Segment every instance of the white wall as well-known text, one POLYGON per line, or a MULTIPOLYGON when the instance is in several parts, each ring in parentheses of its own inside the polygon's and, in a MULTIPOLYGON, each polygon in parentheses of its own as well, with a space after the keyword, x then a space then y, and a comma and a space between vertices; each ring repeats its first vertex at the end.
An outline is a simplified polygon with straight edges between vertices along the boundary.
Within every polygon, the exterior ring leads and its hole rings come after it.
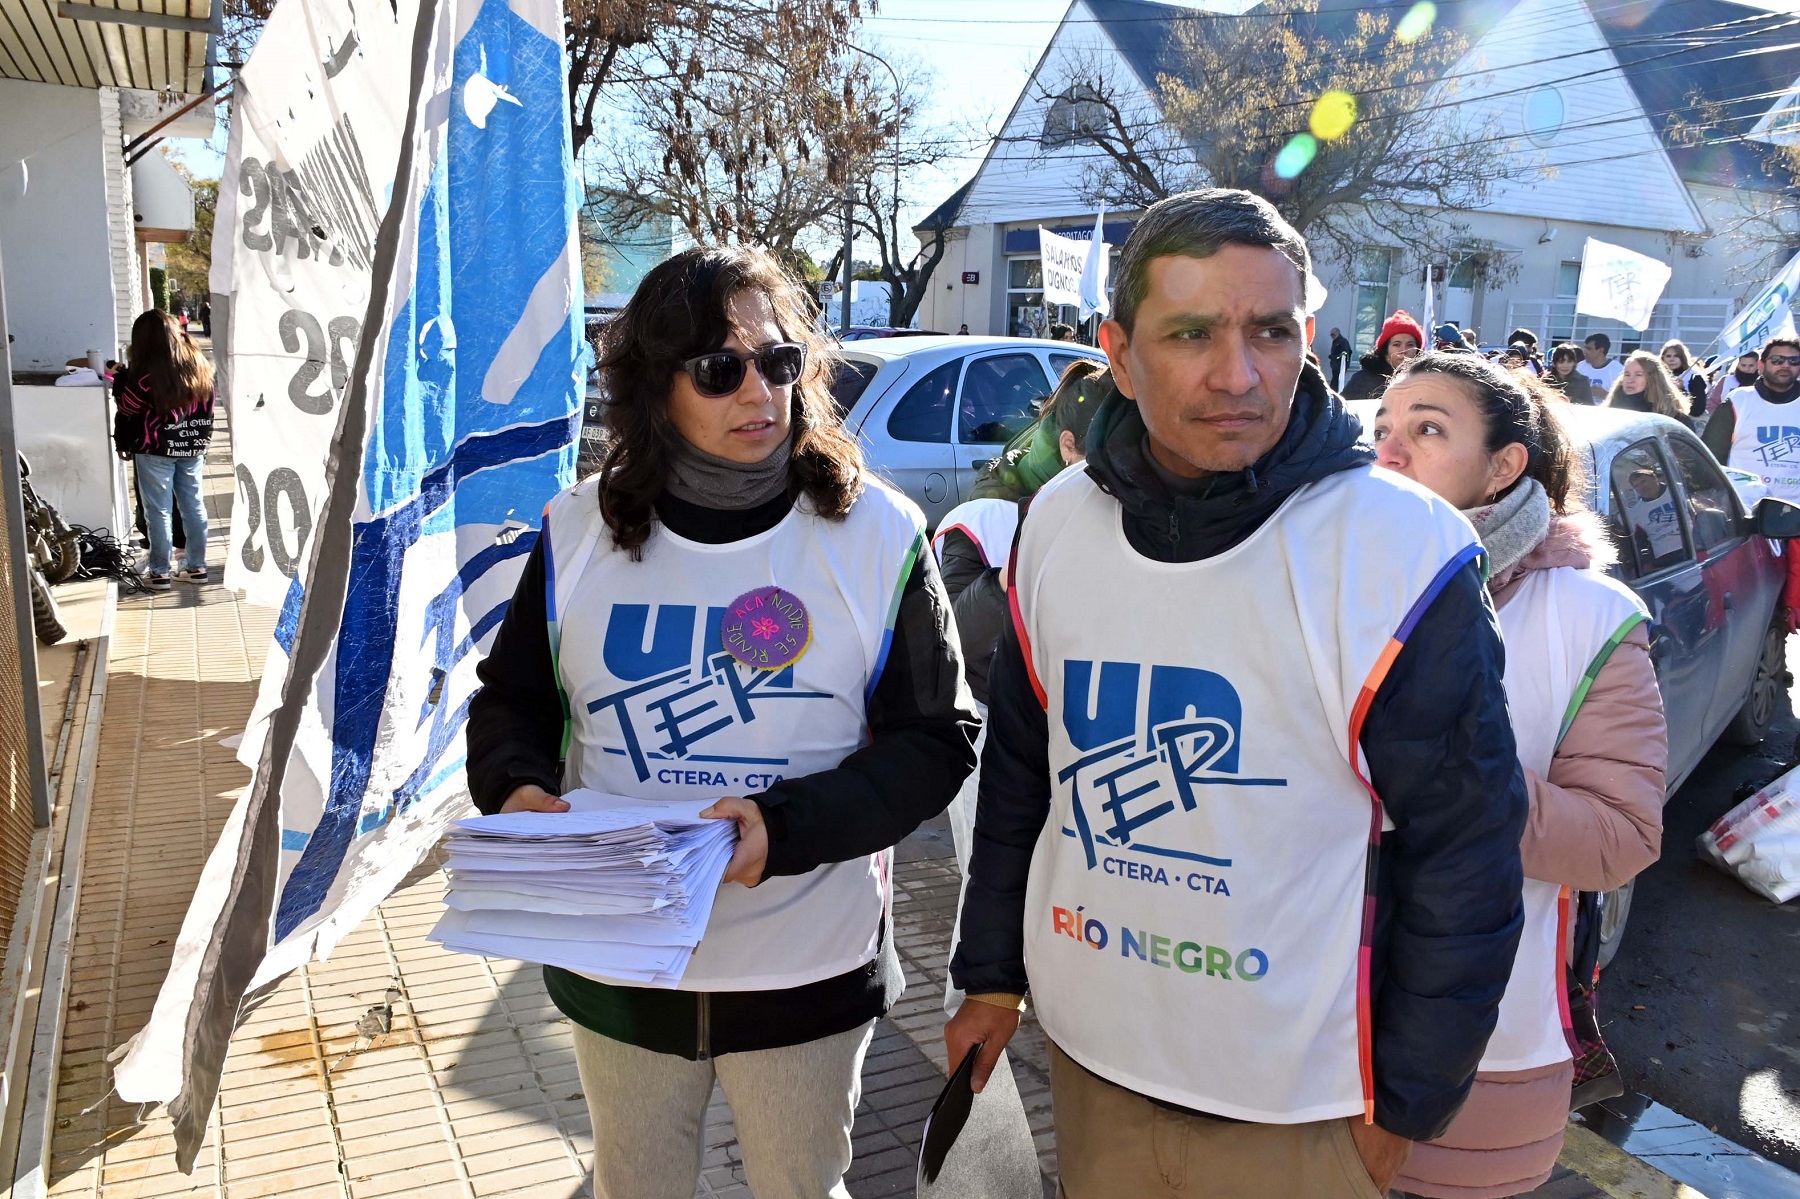
POLYGON ((133 219, 137 228, 193 231, 195 205, 192 189, 170 161, 161 154, 153 151, 138 160, 129 170, 132 183, 133 219))
POLYGON ((66 361, 99 347, 115 357, 117 341, 113 267, 109 245, 107 191, 103 159, 101 109, 96 91, 0 79, 0 239, 14 370, 61 370, 66 361))
POLYGON ((18 386, 13 389, 18 450, 30 461, 32 487, 70 523, 109 530, 124 540, 128 532, 129 515, 124 466, 111 450, 111 404, 106 386, 18 386))

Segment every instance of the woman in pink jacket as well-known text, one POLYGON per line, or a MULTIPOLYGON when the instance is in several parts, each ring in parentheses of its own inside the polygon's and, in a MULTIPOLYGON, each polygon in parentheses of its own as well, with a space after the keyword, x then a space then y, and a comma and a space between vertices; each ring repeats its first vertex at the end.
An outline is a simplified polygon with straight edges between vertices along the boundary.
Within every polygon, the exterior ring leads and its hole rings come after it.
POLYGON ((1467 1101, 1442 1138, 1415 1146, 1394 1185, 1397 1192, 1443 1199, 1486 1199, 1531 1191, 1548 1178, 1562 1145, 1575 1067, 1566 978, 1574 894, 1618 888, 1658 858, 1667 756, 1666 727, 1641 604, 1630 590, 1601 572, 1615 557, 1599 520, 1582 506, 1579 463, 1538 383, 1472 355, 1430 354, 1403 367, 1385 392, 1374 430, 1379 464, 1410 477, 1461 508, 1479 534, 1489 557, 1490 587, 1507 645, 1506 688, 1530 799, 1530 817, 1523 840, 1526 923, 1498 1020, 1467 1101))

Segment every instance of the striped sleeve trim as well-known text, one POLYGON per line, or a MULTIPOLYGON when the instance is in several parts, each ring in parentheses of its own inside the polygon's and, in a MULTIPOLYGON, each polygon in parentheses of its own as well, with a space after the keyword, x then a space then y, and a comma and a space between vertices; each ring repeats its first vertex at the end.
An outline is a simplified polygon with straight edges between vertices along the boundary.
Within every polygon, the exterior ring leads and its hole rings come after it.
POLYGON ((1459 551, 1440 569, 1414 603, 1382 651, 1360 691, 1350 719, 1348 749, 1352 765, 1370 797, 1371 808, 1360 939, 1357 961, 1357 1028, 1359 1069, 1363 1091, 1365 1124, 1373 1124, 1375 1111, 1372 1042, 1372 956, 1376 918, 1376 887, 1384 805, 1361 765, 1360 739, 1366 717, 1374 699, 1406 641, 1424 613, 1456 573, 1474 559, 1486 560, 1483 548, 1478 541, 1459 551))
POLYGON ((1563 716, 1557 739, 1558 748, 1569 731, 1580 708, 1584 702, 1599 674, 1619 645, 1640 625, 1647 623, 1647 617, 1643 613, 1633 612, 1601 647, 1576 686, 1563 716))
POLYGON ((926 533, 922 528, 916 534, 902 562, 897 581, 889 605, 874 668, 865 692, 865 706, 871 701, 875 690, 884 672, 890 654, 899 611, 904 591, 920 555, 926 545, 926 533))
POLYGON ((557 689, 564 717, 560 756, 566 760, 572 739, 572 722, 568 697, 563 685, 560 667, 560 615, 558 611, 555 569, 555 557, 551 541, 550 504, 545 506, 540 532, 540 544, 544 569, 545 610, 553 679, 557 689))

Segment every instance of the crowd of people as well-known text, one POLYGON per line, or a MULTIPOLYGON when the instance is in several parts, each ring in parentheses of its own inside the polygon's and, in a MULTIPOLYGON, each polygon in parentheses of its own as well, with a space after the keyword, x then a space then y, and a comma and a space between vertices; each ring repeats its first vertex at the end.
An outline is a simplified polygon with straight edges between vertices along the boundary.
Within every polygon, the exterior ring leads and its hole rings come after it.
MULTIPOLYGON (((1704 425, 1703 418, 1735 388, 1754 386, 1760 373, 1760 355, 1751 351, 1740 357, 1734 370, 1712 380, 1682 340, 1667 340, 1656 355, 1639 348, 1620 358, 1613 356, 1612 341, 1606 333, 1592 333, 1580 344, 1565 342, 1553 346, 1546 363, 1535 332, 1521 327, 1512 331, 1504 348, 1482 352, 1476 331, 1445 322, 1433 330, 1431 350, 1480 355, 1512 371, 1526 373, 1553 388, 1571 403, 1609 406, 1670 416, 1697 430, 1704 425)), ((1348 369, 1354 348, 1339 328, 1331 328, 1327 351, 1331 384, 1348 400, 1376 398, 1405 362, 1427 350, 1425 331, 1417 320, 1402 309, 1391 314, 1383 324, 1372 350, 1361 358, 1354 373, 1348 369)))
MULTIPOLYGON (((1571 1108, 1618 1086, 1599 1028, 1579 917, 1658 857, 1668 741, 1642 604, 1604 571, 1614 555, 1559 414, 1575 402, 1700 418, 1719 457, 1745 460, 1800 388, 1800 343, 1773 342, 1718 393, 1679 343, 1615 360, 1603 334, 1541 354, 1527 330, 1491 359, 1456 330, 1394 313, 1339 394, 1351 346, 1333 329, 1325 369, 1309 354, 1318 289, 1306 243, 1266 201, 1217 188, 1161 200, 1135 226, 1115 271, 1114 315, 1099 328, 1107 366, 1079 362, 933 537, 919 509, 872 474, 830 403, 832 357, 794 280, 757 249, 694 247, 651 270, 606 337, 599 366, 614 401, 604 467, 553 500, 480 678, 468 725, 468 777, 482 812, 564 811, 568 789, 708 802, 740 835, 707 931, 678 989, 662 990, 545 967, 549 996, 570 1019, 595 1138, 594 1191, 606 1199, 688 1199, 701 1167, 705 1110, 715 1080, 732 1106, 749 1185, 762 1198, 844 1196, 863 1053, 901 987, 887 874, 890 847, 948 806, 964 877, 945 1042, 983 1086, 1029 1001, 1048 1037, 1061 1190, 1070 1199, 1151 1196, 1504 1196, 1532 1190, 1550 1174, 1571 1108), (771 661, 744 658, 718 635, 721 618, 774 592, 795 632, 771 661), (1344 401, 1380 400, 1367 430, 1344 401)), ((1769 485, 1800 499, 1800 467, 1769 485)))

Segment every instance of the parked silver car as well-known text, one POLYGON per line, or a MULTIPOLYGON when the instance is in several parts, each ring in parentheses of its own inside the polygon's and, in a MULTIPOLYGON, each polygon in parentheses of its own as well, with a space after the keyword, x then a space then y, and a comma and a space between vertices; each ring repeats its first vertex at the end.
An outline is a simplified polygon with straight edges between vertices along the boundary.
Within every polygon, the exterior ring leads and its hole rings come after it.
POLYGON ((861 438, 869 464, 921 506, 933 528, 946 512, 967 497, 981 467, 998 454, 1008 440, 1035 418, 1034 405, 1049 394, 1064 370, 1077 360, 1105 361, 1098 350, 1077 344, 1011 337, 921 336, 860 341, 843 349, 845 362, 833 389, 847 428, 861 438))

